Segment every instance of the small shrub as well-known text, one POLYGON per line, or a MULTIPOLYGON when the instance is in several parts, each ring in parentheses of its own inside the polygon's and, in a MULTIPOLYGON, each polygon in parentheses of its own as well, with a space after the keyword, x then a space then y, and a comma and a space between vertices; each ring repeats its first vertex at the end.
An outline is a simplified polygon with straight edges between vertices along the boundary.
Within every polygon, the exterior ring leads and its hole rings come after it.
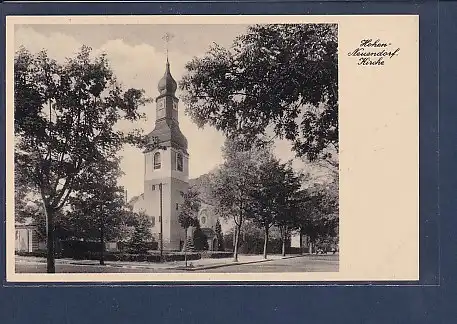
POLYGON ((228 258, 233 256, 233 252, 227 251, 226 252, 220 251, 208 251, 204 253, 202 253, 202 258, 210 258, 214 259, 223 258, 228 258))
POLYGON ((208 250, 209 246, 208 247, 207 237, 201 228, 199 222, 197 222, 193 235, 193 243, 195 250, 200 251, 204 251, 208 250))

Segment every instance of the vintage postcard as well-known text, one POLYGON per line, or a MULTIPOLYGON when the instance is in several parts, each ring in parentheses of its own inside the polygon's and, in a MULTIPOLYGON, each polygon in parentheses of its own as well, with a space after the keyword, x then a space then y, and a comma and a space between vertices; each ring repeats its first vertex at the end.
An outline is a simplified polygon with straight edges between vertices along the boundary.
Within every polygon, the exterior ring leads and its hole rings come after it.
POLYGON ((334 16, 11 16, 6 19, 7 45, 7 197, 6 244, 7 282, 210 282, 419 281, 419 17, 414 15, 334 16))

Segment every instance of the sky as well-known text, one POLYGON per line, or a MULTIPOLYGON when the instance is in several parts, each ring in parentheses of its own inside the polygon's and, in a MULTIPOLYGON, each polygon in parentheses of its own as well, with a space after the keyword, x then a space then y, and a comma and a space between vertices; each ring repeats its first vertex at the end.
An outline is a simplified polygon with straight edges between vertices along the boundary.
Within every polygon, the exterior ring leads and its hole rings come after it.
MULTIPOLYGON (((95 55, 105 52, 115 74, 125 89, 132 88, 144 89, 146 96, 154 98, 158 96, 157 85, 164 73, 166 60, 164 34, 168 32, 174 35, 169 46, 169 58, 173 77, 178 83, 185 72, 185 64, 195 56, 199 57, 205 54, 211 44, 216 43, 225 47, 230 46, 235 38, 246 30, 247 25, 74 25, 52 25, 15 25, 15 50, 23 46, 33 53, 46 49, 50 57, 62 62, 68 57, 72 57, 83 45, 91 46, 95 55)), ((189 178, 195 178, 213 169, 223 162, 221 151, 225 136, 211 127, 198 128, 184 112, 184 103, 180 101, 179 112, 179 121, 181 130, 188 140, 189 164, 189 178)), ((140 149, 128 146, 120 153, 122 157, 121 168, 124 173, 120 181, 127 191, 129 199, 143 192, 143 182, 144 158, 140 149)), ((122 129, 143 128, 146 135, 154 128, 155 118, 155 102, 140 108, 146 115, 146 119, 139 122, 121 125, 122 129)), ((289 142, 278 140, 275 144, 275 156, 284 161, 294 159, 294 167, 301 169, 306 167, 303 162, 295 158, 289 142)), ((179 99, 180 94, 178 89, 176 94, 179 99)))

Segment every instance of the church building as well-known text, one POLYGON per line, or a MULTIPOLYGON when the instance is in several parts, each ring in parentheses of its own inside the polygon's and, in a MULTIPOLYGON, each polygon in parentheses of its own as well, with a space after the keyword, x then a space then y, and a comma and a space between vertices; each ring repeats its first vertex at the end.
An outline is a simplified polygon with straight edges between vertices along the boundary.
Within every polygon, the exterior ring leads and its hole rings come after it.
MULTIPOLYGON (((177 251, 182 249, 184 242, 184 231, 178 220, 179 208, 183 201, 183 193, 189 189, 189 164, 188 143, 179 126, 179 100, 176 96, 177 84, 170 73, 170 64, 167 57, 165 73, 158 85, 159 96, 155 99, 156 107, 156 115, 155 128, 147 135, 151 142, 156 138, 159 146, 144 150, 144 193, 130 202, 136 212, 143 211, 149 216, 152 222, 151 232, 159 243, 162 236, 164 250, 177 251), (162 225, 160 217, 162 211, 162 225)), ((207 224, 212 224, 207 215, 208 208, 202 208, 201 213, 197 218, 203 218, 202 230, 207 233, 210 249, 217 244, 214 240, 214 235, 208 235, 215 232, 209 230, 207 224)))

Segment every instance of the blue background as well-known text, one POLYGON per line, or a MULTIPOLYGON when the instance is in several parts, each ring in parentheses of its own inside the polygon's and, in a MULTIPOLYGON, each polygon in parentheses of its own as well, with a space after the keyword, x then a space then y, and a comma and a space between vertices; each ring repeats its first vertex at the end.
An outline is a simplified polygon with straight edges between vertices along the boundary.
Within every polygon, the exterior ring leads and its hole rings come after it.
MULTIPOLYGON (((5 250, 0 248, 4 287, 0 291, 0 323, 144 323, 162 321, 167 322, 212 323, 256 322, 368 323, 457 323, 456 259, 456 235, 457 223, 453 215, 456 208, 457 176, 453 171, 457 163, 457 113, 453 97, 457 83, 457 69, 455 59, 457 52, 457 4, 452 2, 421 1, 347 2, 343 1, 305 2, 293 1, 289 2, 191 3, 128 3, 2 4, 2 27, 5 27, 5 15, 136 14, 400 14, 420 14, 420 260, 420 283, 389 283, 396 286, 383 286, 378 283, 352 286, 346 284, 317 286, 213 286, 209 287, 167 286, 108 287, 104 285, 67 287, 27 287, 19 285, 9 287, 5 280, 5 250)), ((0 65, 2 88, 5 89, 5 51, 0 65)), ((1 181, 5 181, 5 164, 1 160, 1 181)), ((5 111, 5 96, 1 95, 1 109, 5 111)), ((4 113, 2 114, 2 135, 5 131, 4 113)), ((5 147, 2 141, 0 148, 4 157, 5 147)), ((5 35, 3 31, 0 38, 4 45, 5 35)), ((1 226, 3 238, 5 229, 3 220, 1 226)), ((3 203, 2 220, 6 217, 3 203)), ((5 199, 4 187, 0 196, 5 199)))

